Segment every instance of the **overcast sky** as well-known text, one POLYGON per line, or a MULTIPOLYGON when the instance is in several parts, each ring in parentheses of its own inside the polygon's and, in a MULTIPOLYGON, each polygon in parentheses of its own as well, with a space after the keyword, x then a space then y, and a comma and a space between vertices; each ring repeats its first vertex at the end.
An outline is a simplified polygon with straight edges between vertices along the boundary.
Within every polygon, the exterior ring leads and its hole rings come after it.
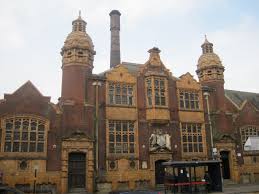
POLYGON ((0 0, 0 100, 5 93, 12 93, 28 80, 31 80, 44 96, 52 96, 52 102, 56 102, 61 92, 61 57, 60 52, 66 37, 72 30, 72 21, 78 17, 78 11, 81 10, 83 19, 87 22, 87 32, 91 37, 95 46, 96 53, 94 61, 94 73, 99 73, 109 68, 110 37, 109 24, 109 12, 114 9, 118 9, 121 13, 121 55, 122 61, 144 63, 148 60, 147 50, 155 46, 161 49, 161 59, 174 76, 178 77, 187 72, 196 76, 195 72, 198 58, 201 54, 200 46, 204 41, 204 34, 206 34, 209 41, 214 44, 214 50, 220 57, 225 68, 225 88, 259 93, 259 1, 255 0, 244 1, 238 0, 117 0, 0 0))

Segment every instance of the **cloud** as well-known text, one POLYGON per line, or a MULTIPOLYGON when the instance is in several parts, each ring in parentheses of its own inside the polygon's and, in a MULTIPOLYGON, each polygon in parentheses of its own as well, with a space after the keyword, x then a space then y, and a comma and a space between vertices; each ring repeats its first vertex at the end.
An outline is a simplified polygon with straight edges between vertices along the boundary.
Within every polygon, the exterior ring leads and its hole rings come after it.
POLYGON ((165 0, 161 1, 153 0, 98 0, 94 1, 88 0, 28 0, 24 1, 16 0, 1 0, 0 13, 0 43, 1 58, 0 63, 1 70, 0 75, 0 90, 0 98, 6 93, 11 93, 30 78, 44 95, 52 96, 55 102, 60 94, 61 78, 61 57, 59 53, 65 39, 71 29, 71 21, 78 16, 78 11, 82 10, 82 17, 87 21, 87 32, 92 38, 97 52, 94 63, 94 73, 105 71, 109 66, 110 39, 109 24, 109 12, 113 9, 118 9, 122 13, 121 22, 121 53, 123 61, 144 63, 148 58, 147 50, 154 46, 158 46, 162 50, 161 58, 167 67, 172 71, 174 76, 180 76, 188 71, 195 75, 197 60, 201 52, 200 46, 203 40, 203 34, 207 32, 209 40, 214 43, 215 50, 221 58, 226 68, 225 75, 226 87, 230 89, 246 90, 259 92, 255 87, 259 85, 256 76, 258 69, 258 55, 259 36, 258 18, 251 16, 244 16, 239 21, 239 15, 248 15, 241 9, 242 13, 233 13, 235 20, 226 25, 222 19, 226 16, 222 13, 221 17, 212 15, 223 10, 228 14, 228 10, 234 5, 224 0, 215 1, 193 0, 165 0), (214 25, 209 19, 214 19, 218 25, 214 25))
POLYGON ((215 45, 215 49, 218 53, 222 60, 225 67, 225 76, 226 88, 232 89, 243 90, 254 92, 259 92, 259 87, 258 89, 259 82, 258 78, 259 66, 259 40, 258 36, 259 32, 259 25, 255 17, 249 16, 243 16, 238 23, 223 29, 210 33, 210 38, 214 41, 215 45))

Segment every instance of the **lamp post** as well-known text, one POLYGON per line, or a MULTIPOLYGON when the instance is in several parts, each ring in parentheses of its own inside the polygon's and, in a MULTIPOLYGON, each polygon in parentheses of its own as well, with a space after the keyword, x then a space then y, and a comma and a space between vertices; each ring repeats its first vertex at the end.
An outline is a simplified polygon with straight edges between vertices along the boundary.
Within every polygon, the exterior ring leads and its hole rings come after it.
POLYGON ((103 84, 99 81, 95 81, 91 84, 94 86, 95 86, 95 126, 94 136, 95 142, 95 147, 94 145, 95 151, 95 177, 95 183, 94 185, 96 189, 97 187, 96 183, 97 185, 96 179, 98 175, 98 159, 99 161, 98 152, 99 147, 98 144, 98 139, 99 123, 99 87, 103 84))
POLYGON ((214 154, 214 147, 213 136, 213 132, 211 120, 210 110, 209 103, 209 94, 210 96, 209 92, 204 92, 203 94, 205 98, 206 102, 207 109, 208 119, 209 126, 210 132, 211 148, 211 156, 213 160, 215 159, 214 154))
POLYGON ((33 189, 33 193, 36 194, 36 182, 37 176, 37 172, 39 168, 38 164, 37 164, 35 165, 34 166, 34 180, 33 189))

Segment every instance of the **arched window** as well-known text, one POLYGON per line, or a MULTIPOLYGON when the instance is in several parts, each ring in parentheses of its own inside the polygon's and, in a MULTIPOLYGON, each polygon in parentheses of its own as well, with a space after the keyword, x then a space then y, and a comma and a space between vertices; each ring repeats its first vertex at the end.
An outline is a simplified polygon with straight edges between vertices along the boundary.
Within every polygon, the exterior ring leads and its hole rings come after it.
POLYGON ((15 116, 17 117, 9 117, 4 119, 4 128, 3 132, 4 138, 4 151, 7 152, 44 152, 44 146, 46 138, 46 122, 45 120, 33 117, 19 116, 15 116))

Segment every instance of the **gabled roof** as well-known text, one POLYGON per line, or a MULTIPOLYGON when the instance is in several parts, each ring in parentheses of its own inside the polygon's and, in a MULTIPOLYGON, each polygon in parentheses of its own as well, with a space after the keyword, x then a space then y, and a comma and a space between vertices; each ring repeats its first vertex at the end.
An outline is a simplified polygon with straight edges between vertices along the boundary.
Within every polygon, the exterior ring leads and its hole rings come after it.
POLYGON ((247 101, 248 101, 254 105, 257 110, 259 110, 259 93, 255 93, 239 91, 231 90, 225 90, 225 95, 234 105, 240 109, 242 109, 242 108, 247 101))
POLYGON ((13 91, 13 95, 18 94, 22 92, 27 88, 30 88, 31 89, 36 93, 41 96, 43 96, 41 93, 34 85, 29 79, 27 82, 26 82, 21 86, 14 92, 13 91))
MULTIPOLYGON (((134 74, 132 75, 137 75, 137 73, 139 70, 143 65, 141 64, 127 62, 123 62, 120 64, 118 65, 122 65, 124 66, 128 69, 129 73, 134 74)), ((100 76, 104 76, 105 74, 106 73, 111 71, 115 68, 111 68, 103 72, 98 74, 100 76)))
POLYGON ((43 96, 41 93, 34 85, 31 81, 28 81, 26 82, 14 92, 11 94, 4 94, 4 99, 16 98, 16 97, 20 98, 21 97, 25 98, 23 97, 31 96, 38 97, 44 99, 48 101, 50 101, 50 97, 46 96, 43 96))
MULTIPOLYGON (((131 74, 136 76, 140 70, 140 69, 144 67, 144 64, 133 63, 129 62, 123 62, 120 64, 118 65, 122 65, 128 69, 129 73, 131 73, 131 74)), ((103 77, 102 76, 106 75, 104 74, 111 71, 115 68, 111 68, 107 70, 96 75, 103 77)), ((178 80, 180 78, 174 77, 172 74, 171 76, 174 80, 178 80)))

